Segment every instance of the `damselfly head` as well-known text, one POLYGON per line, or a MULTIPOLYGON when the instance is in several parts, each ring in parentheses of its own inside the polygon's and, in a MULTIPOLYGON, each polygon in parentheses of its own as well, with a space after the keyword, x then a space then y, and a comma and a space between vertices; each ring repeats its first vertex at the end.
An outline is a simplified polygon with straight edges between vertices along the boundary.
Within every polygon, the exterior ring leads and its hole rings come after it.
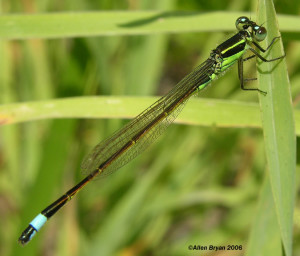
POLYGON ((248 17, 242 16, 236 20, 236 27, 239 31, 243 31, 242 30, 249 32, 249 36, 253 37, 256 41, 263 41, 265 38, 267 34, 267 30, 262 26, 257 25, 255 22, 251 21, 248 17))

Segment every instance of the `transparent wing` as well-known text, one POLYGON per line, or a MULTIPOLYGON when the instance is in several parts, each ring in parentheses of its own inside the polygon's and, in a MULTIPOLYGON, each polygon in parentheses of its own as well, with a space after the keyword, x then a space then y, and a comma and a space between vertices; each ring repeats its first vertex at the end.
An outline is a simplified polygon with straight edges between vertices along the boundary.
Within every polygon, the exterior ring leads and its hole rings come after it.
POLYGON ((86 157, 83 161, 81 167, 85 174, 89 174, 98 168, 102 169, 100 176, 105 176, 117 170, 130 161, 142 152, 158 137, 162 134, 178 115, 189 98, 200 86, 210 81, 210 76, 214 71, 213 67, 214 61, 210 59, 208 59, 200 65, 193 71, 180 81, 172 90, 149 107, 110 137, 96 145, 94 149, 86 157))

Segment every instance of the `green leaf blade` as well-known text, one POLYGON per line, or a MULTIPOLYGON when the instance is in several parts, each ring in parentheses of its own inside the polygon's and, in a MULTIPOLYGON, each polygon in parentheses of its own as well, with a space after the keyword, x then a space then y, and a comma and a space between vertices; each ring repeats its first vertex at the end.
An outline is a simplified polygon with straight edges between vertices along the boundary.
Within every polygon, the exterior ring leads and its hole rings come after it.
MULTIPOLYGON (((295 193, 296 146, 296 141, 294 120, 292 108, 290 88, 285 59, 277 61, 264 63, 259 62, 259 71, 258 78, 261 90, 267 91, 267 96, 260 95, 260 101, 266 153, 267 161, 275 206, 280 229, 283 246, 286 255, 292 255, 292 240, 293 218, 293 213, 295 193)), ((279 35, 278 29, 278 25, 273 4, 271 0, 261 0, 259 3, 258 23, 265 23, 268 34, 263 47, 269 45, 274 37, 279 35)), ((267 59, 271 59, 284 55, 282 44, 278 40, 265 55, 267 59)))

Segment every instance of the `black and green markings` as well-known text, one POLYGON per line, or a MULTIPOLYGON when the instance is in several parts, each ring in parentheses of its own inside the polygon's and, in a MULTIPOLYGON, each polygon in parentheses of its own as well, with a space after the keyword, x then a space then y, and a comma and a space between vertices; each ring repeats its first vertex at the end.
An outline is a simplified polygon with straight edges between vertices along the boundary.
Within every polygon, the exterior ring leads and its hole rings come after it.
POLYGON ((274 38, 265 50, 257 43, 264 40, 267 33, 266 29, 245 17, 241 17, 236 20, 236 27, 239 32, 221 44, 215 49, 211 51, 209 58, 201 64, 193 71, 184 78, 166 95, 161 98, 122 128, 107 139, 99 143, 85 159, 82 164, 82 169, 89 175, 53 203, 48 206, 38 215, 33 220, 23 232, 19 238, 19 243, 23 245, 29 242, 45 223, 52 216, 88 183, 97 176, 109 174, 117 170, 130 161, 146 149, 158 136, 162 134, 178 115, 186 102, 193 94, 204 88, 221 73, 225 71, 236 62, 238 62, 238 70, 241 88, 244 90, 254 90, 264 94, 267 94, 257 88, 246 88, 243 82, 256 79, 245 79, 243 76, 243 62, 255 57, 259 58, 265 62, 277 61, 285 56, 268 60, 259 54, 259 52, 266 52, 276 40, 278 37, 274 38), (249 50, 254 54, 249 57, 243 58, 244 53, 249 50))

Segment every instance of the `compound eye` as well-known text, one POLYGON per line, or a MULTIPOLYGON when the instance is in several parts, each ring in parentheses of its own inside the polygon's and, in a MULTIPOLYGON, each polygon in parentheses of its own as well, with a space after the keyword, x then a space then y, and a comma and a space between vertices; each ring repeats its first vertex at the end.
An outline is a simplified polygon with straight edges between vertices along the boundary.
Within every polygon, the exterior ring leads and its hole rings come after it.
POLYGON ((249 26, 250 22, 249 18, 248 18, 244 16, 240 17, 236 20, 235 26, 236 24, 236 27, 239 31, 247 29, 249 26))
POLYGON ((255 40, 259 41, 263 41, 266 37, 267 34, 267 30, 263 27, 258 26, 254 26, 253 28, 254 36, 255 40))

